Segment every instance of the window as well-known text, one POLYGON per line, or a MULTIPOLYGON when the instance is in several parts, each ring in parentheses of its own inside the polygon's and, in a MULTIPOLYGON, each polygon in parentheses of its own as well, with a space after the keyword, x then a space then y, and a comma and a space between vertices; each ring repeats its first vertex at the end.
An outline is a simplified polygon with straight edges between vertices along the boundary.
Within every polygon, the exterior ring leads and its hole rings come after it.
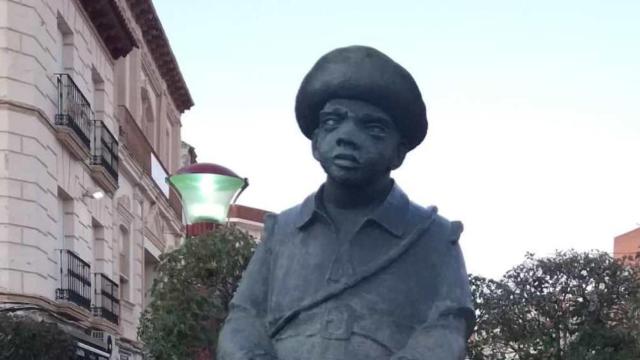
POLYGON ((95 119, 104 121, 105 119, 104 113, 105 109, 105 85, 103 79, 97 70, 94 65, 91 70, 92 81, 93 85, 93 108, 95 115, 95 119))
POLYGON ((171 141, 170 130, 166 128, 164 145, 165 149, 164 148, 165 156, 164 155, 165 168, 170 169, 167 171, 171 171, 171 141))
POLYGON ((130 300, 130 289, 129 280, 131 275, 130 272, 130 263, 131 259, 130 255, 131 251, 130 244, 130 236, 128 230, 124 226, 120 226, 119 230, 120 250, 119 258, 120 276, 120 288, 121 298, 125 300, 130 300))
POLYGON ((106 243, 104 227, 94 218, 92 218, 92 239, 93 257, 93 261, 92 265, 94 272, 99 273, 105 272, 105 270, 108 264, 106 253, 107 245, 106 243))
POLYGON ((56 245, 56 249, 60 250, 68 248, 65 239, 66 234, 65 227, 72 223, 73 219, 73 199, 62 189, 58 187, 57 196, 57 218, 56 245))
POLYGON ((143 289, 144 287, 143 310, 147 307, 150 301, 151 290, 153 282, 156 276, 156 269, 159 263, 158 259, 145 249, 144 252, 144 270, 143 289))
POLYGON ((62 195, 60 189, 58 190, 57 207, 57 232, 56 236, 57 240, 57 244, 56 249, 64 249, 65 230, 64 232, 65 224, 65 200, 62 195))
POLYGON ((141 118, 142 124, 141 128, 142 128, 144 134, 148 141, 153 147, 154 131, 155 126, 154 111, 148 92, 146 88, 141 88, 142 117, 141 118))
POLYGON ((74 68, 72 62, 73 56, 73 34, 70 27, 59 12, 57 16, 58 34, 58 42, 56 58, 57 73, 64 73, 74 68))

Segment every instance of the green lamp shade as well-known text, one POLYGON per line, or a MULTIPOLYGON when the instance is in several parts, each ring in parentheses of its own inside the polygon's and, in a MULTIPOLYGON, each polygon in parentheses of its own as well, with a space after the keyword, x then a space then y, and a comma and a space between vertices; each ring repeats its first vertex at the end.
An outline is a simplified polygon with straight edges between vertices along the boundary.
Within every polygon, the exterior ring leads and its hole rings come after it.
POLYGON ((200 222, 214 222, 221 223, 226 221, 231 201, 234 197, 246 184, 245 180, 236 176, 208 173, 179 173, 168 178, 171 185, 180 193, 185 211, 186 220, 188 224, 200 222))

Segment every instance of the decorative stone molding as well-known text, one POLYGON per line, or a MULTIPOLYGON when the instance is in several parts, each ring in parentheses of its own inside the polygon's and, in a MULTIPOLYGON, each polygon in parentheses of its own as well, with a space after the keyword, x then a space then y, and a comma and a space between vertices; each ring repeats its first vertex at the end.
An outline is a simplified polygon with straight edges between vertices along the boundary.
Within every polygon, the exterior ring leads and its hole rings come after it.
MULTIPOLYGON (((0 110, 6 110, 18 112, 27 115, 36 117, 55 137, 57 135, 57 131, 53 123, 43 110, 39 107, 17 101, 11 100, 0 99, 0 110)), ((89 172, 91 172, 91 167, 88 161, 80 161, 79 163, 89 172)), ((75 177, 74 180, 82 187, 81 183, 79 178, 75 177)), ((119 155, 123 152, 119 150, 119 155)), ((108 193, 108 197, 113 195, 108 193)), ((73 196, 75 197, 80 195, 78 194, 73 196)), ((85 202, 85 198, 81 201, 85 202)))
POLYGON ((84 327, 88 327, 91 323, 92 315, 89 311, 75 304, 67 302, 57 302, 51 299, 44 297, 35 295, 19 294, 4 292, 0 292, 0 303, 27 304, 42 308, 45 310, 71 318, 77 321, 84 327))
POLYGON ((133 48, 138 46, 134 37, 124 17, 120 8, 115 0, 79 0, 81 5, 109 51, 113 59, 117 59, 126 56, 133 48))
MULTIPOLYGON (((121 159, 120 168, 121 174, 131 181, 134 187, 133 201, 138 202, 142 201, 148 204, 151 199, 154 199, 153 212, 161 214, 162 218, 166 223, 165 225, 169 227, 168 231, 174 233, 183 233, 184 229, 181 217, 180 219, 170 206, 164 195, 157 189, 157 185, 146 175, 141 167, 125 152, 121 152, 121 159)), ((152 209, 145 209, 143 215, 145 222, 145 227, 154 232, 153 226, 150 222, 150 213, 152 209)), ((137 212, 134 210, 134 217, 137 212)))
POLYGON ((143 344, 140 342, 133 339, 131 339, 124 337, 120 337, 117 343, 121 349, 124 349, 125 351, 136 352, 141 352, 143 349, 143 344))
POLYGON ((131 228, 131 224, 133 223, 134 218, 131 201, 129 196, 125 195, 122 195, 117 198, 117 205, 118 213, 120 217, 120 223, 127 228, 131 228))
POLYGON ((96 330, 105 331, 113 333, 120 333, 119 329, 117 325, 105 319, 98 317, 91 317, 89 323, 91 328, 96 330))
POLYGON ((160 252, 164 252, 166 249, 166 244, 164 240, 164 239, 159 238, 152 230, 147 227, 147 230, 150 230, 145 232, 145 238, 149 240, 160 252))
POLYGON ((130 212, 131 212, 131 201, 129 196, 125 195, 122 195, 117 198, 118 207, 119 206, 125 209, 130 212))
POLYGON ((179 112, 183 112, 193 106, 193 102, 185 81, 182 75, 175 57, 171 49, 170 45, 151 0, 127 0, 128 5, 140 28, 145 42, 159 71, 167 86, 172 99, 176 106, 179 112))
POLYGON ((28 104, 17 101, 12 100, 0 99, 0 109, 8 109, 8 110, 20 112, 27 115, 34 115, 40 120, 42 124, 46 125, 49 130, 55 135, 55 128, 51 120, 41 108, 28 104))
POLYGON ((145 225, 151 229, 154 230, 155 225, 154 222, 158 214, 158 205, 156 202, 152 203, 151 203, 145 217, 145 225))
POLYGON ((152 220, 154 221, 155 233, 158 237, 162 239, 163 238, 164 228, 164 222, 160 214, 157 214, 155 218, 152 220))
POLYGON ((141 63, 145 80, 141 86, 144 87, 150 85, 153 90, 153 94, 157 97, 163 92, 161 84, 160 76, 153 65, 151 63, 148 56, 145 52, 141 52, 141 63))

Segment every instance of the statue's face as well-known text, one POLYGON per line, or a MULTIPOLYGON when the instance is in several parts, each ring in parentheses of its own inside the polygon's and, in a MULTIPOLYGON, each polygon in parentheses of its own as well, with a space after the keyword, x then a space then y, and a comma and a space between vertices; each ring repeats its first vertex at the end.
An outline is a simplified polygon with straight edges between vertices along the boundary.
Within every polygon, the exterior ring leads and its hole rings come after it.
POLYGON ((318 160, 329 177, 338 183, 351 186, 365 186, 373 183, 383 178, 388 178, 391 170, 395 169, 401 165, 406 153, 406 146, 399 133, 392 118, 379 108, 369 103, 357 100, 335 99, 328 102, 320 112, 319 117, 319 123, 312 140, 314 158, 318 160))

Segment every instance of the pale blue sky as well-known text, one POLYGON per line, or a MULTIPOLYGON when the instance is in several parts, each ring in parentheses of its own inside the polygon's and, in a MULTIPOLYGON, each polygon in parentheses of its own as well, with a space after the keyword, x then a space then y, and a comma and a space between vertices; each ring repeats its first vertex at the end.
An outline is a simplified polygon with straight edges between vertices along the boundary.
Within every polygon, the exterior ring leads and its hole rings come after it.
POLYGON ((294 100, 300 81, 319 56, 334 48, 354 44, 370 45, 384 51, 414 74, 427 104, 430 127, 425 143, 409 154, 404 166, 393 174, 401 187, 419 204, 436 204, 443 215, 466 223, 462 241, 469 271, 495 277, 522 260, 526 250, 542 254, 566 248, 612 250, 613 237, 640 224, 640 7, 640 1, 283 1, 195 1, 155 0, 154 2, 196 105, 182 117, 183 139, 196 147, 199 161, 219 163, 250 179, 250 186, 240 199, 240 203, 278 212, 297 203, 321 184, 324 175, 310 155, 310 144, 298 130, 293 112, 294 100))

